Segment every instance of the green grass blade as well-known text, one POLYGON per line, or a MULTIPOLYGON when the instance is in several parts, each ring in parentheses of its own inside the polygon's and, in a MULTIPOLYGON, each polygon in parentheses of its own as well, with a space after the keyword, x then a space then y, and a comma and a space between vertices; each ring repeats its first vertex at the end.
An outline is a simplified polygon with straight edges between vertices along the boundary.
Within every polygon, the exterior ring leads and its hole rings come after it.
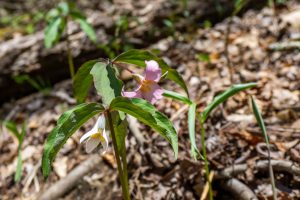
POLYGON ((191 144, 191 154, 194 159, 197 160, 198 156, 199 158, 200 153, 196 145, 195 132, 195 119, 196 109, 196 105, 197 104, 193 103, 189 106, 188 117, 188 124, 189 136, 191 144))
POLYGON ((253 97, 251 95, 251 103, 253 111, 254 114, 257 122, 261 130, 264 137, 265 141, 267 145, 268 154, 269 168, 270 177, 273 193, 273 199, 276 200, 277 200, 276 188, 274 175, 273 170, 271 163, 270 148, 269 138, 267 134, 266 128, 262 117, 257 105, 253 97))
POLYGON ((20 143, 21 137, 21 135, 20 135, 16 125, 14 122, 10 121, 5 121, 4 123, 6 128, 17 138, 19 143, 20 143))
POLYGON ((257 83, 248 83, 244 84, 239 84, 231 86, 229 89, 217 96, 213 99, 213 102, 208 105, 204 110, 202 114, 202 122, 205 122, 207 118, 211 111, 212 111, 219 105, 225 101, 230 97, 241 91, 251 88, 257 85, 257 83))
POLYGON ((188 97, 172 91, 164 90, 163 96, 177 100, 178 100, 186 104, 191 105, 192 103, 192 102, 188 97))

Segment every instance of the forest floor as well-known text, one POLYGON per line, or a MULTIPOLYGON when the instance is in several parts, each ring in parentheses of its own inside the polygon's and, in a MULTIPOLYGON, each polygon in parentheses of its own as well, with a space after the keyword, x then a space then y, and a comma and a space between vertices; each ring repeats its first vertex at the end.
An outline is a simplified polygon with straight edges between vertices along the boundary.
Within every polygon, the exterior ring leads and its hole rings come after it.
MULTIPOLYGON (((206 133, 206 144, 210 166, 215 175, 212 180, 215 199, 242 199, 241 195, 228 186, 228 180, 237 180, 255 193, 258 199, 272 199, 272 191, 267 167, 258 164, 266 160, 267 152, 263 137, 253 115, 249 102, 249 94, 254 96, 263 115, 272 146, 271 156, 274 161, 274 170, 279 200, 300 200, 300 55, 299 51, 300 27, 300 4, 295 1, 289 1, 286 5, 277 9, 275 15, 273 9, 266 7, 260 10, 247 10, 241 17, 232 17, 228 42, 228 52, 225 51, 226 35, 230 19, 227 18, 211 27, 197 29, 194 34, 175 31, 173 35, 162 39, 146 49, 156 49, 168 64, 180 72, 187 83, 192 99, 198 102, 197 110, 201 111, 217 95, 231 86, 228 64, 232 66, 234 72, 233 83, 258 82, 257 87, 237 94, 228 100, 211 115, 205 125, 206 133), (224 178, 220 174, 226 168, 234 171, 224 178)), ((71 80, 66 80, 56 84, 49 94, 36 93, 2 105, 0 109, 2 118, 20 122, 26 120, 27 134, 22 149, 24 170, 21 182, 15 184, 13 179, 17 161, 17 141, 3 128, 0 141, 0 200, 23 199, 37 199, 41 194, 58 181, 66 178, 71 171, 91 156, 84 151, 84 146, 79 144, 79 138, 92 127, 95 120, 91 120, 69 139, 57 156, 53 165, 53 171, 47 181, 43 178, 40 168, 40 164, 44 142, 55 125, 58 118, 63 112, 76 104, 72 91, 71 80)), ((169 116, 178 132, 179 140, 179 155, 176 161, 173 156, 172 150, 166 141, 147 127, 133 120, 126 141, 130 188, 133 199, 200 199, 205 187, 204 162, 193 160, 190 155, 190 147, 187 123, 187 107, 173 100, 163 99, 154 105, 162 112, 169 116)), ((89 172, 78 180, 78 184, 59 199, 121 199, 121 191, 112 149, 105 154, 100 156, 100 162, 89 172)), ((182 92, 175 84, 166 81, 161 85, 166 89, 182 92)), ((196 143, 201 150, 200 127, 197 125, 196 143)), ((95 91, 91 91, 87 101, 99 101, 95 91)), ((132 81, 125 72, 121 72, 121 78, 132 86, 132 81)))

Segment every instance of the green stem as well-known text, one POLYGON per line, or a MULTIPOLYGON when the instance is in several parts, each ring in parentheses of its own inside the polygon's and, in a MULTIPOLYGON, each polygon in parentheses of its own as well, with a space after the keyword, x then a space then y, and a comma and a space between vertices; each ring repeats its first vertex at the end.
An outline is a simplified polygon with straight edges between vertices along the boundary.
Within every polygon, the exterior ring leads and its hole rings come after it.
MULTIPOLYGON (((117 146, 116 135, 114 129, 112 117, 110 111, 107 111, 106 113, 109 126, 112 138, 113 145, 116 159, 117 160, 117 164, 119 175, 120 180, 122 188, 123 198, 126 200, 130 200, 130 197, 128 187, 127 174, 126 175, 123 173, 127 173, 127 167, 127 166, 123 163, 126 162, 126 157, 125 157, 125 161, 124 160, 124 153, 122 153, 122 158, 123 164, 124 166, 122 168, 122 164, 120 158, 120 157, 117 146)), ((126 156, 126 153, 125 151, 125 155, 126 156)))
POLYGON ((209 187, 209 199, 212 200, 213 200, 213 195, 211 182, 209 176, 210 173, 209 168, 209 164, 208 162, 206 149, 205 142, 205 130, 203 125, 204 123, 203 124, 201 117, 199 121, 200 121, 201 133, 201 137, 202 153, 204 158, 205 168, 206 179, 207 179, 209 187))
POLYGON ((73 80, 73 79, 75 75, 75 69, 74 65, 73 58, 71 50, 69 37, 68 26, 68 20, 66 20, 66 33, 67 33, 66 37, 67 49, 67 53, 68 61, 69 69, 72 80, 73 80))
MULTIPOLYGON (((123 167, 124 184, 126 186, 126 190, 129 194, 129 190, 128 177, 127 164, 127 160, 126 149, 126 147, 124 151, 122 151, 121 155, 123 167)), ((124 147, 126 146, 125 144, 125 140, 123 141, 124 143, 124 147)))

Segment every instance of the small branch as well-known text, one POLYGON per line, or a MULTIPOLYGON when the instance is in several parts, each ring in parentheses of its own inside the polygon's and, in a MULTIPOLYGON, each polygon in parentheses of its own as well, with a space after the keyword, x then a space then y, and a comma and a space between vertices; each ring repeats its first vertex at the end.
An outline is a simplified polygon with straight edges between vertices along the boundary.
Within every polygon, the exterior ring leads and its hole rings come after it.
POLYGON ((206 183, 203 190, 200 200, 205 200, 207 196, 209 189, 210 185, 209 187, 209 183, 211 183, 214 176, 214 171, 211 171, 209 175, 209 179, 206 183))
POLYGON ((75 75, 75 71, 73 58, 71 48, 69 36, 68 23, 68 18, 66 21, 66 36, 67 52, 68 62, 70 74, 73 81, 75 75))
POLYGON ((288 42, 274 43, 270 44, 268 48, 270 50, 277 51, 292 50, 296 49, 300 49, 300 42, 298 41, 292 41, 288 42))
POLYGON ((76 186, 77 182, 85 175, 92 170, 101 163, 102 159, 99 155, 96 154, 91 156, 86 160, 70 172, 65 178, 60 180, 49 188, 43 191, 39 197, 36 199, 41 200, 48 200, 57 199, 76 186))
POLYGON ((235 199, 244 200, 258 200, 258 199, 252 190, 243 183, 238 180, 234 178, 230 179, 229 179, 222 182, 221 185, 224 189, 229 191, 231 193, 237 198, 235 199))
MULTIPOLYGON (((274 170, 277 171, 282 171, 287 172, 294 175, 300 176, 300 167, 295 165, 294 163, 290 161, 278 160, 271 160, 271 164, 274 170)), ((260 170, 267 170, 268 168, 268 161, 266 160, 262 161, 259 161, 256 166, 257 169, 260 170)))
MULTIPOLYGON (((280 171, 287 172, 294 175, 300 176, 300 167, 295 165, 294 163, 290 161, 278 160, 271 160, 270 164, 273 167, 274 171, 280 171)), ((214 178, 217 179, 225 179, 230 178, 238 174, 243 173, 250 167, 246 164, 237 164, 239 165, 234 165, 230 167, 228 167, 216 173, 214 178)), ((261 171, 265 171, 269 169, 269 162, 268 160, 264 160, 262 161, 258 161, 254 167, 254 169, 260 170, 261 171)))
POLYGON ((223 171, 218 171, 215 175, 215 179, 227 179, 232 177, 238 174, 243 173, 247 170, 248 166, 247 164, 235 164, 237 165, 233 165, 222 170, 223 171))
POLYGON ((233 78, 234 72, 231 62, 229 55, 228 47, 229 45, 229 36, 231 31, 232 17, 233 16, 229 17, 229 21, 228 22, 226 31, 225 36, 225 51, 224 53, 225 55, 228 68, 230 77, 230 80, 232 84, 234 83, 234 79, 233 78))

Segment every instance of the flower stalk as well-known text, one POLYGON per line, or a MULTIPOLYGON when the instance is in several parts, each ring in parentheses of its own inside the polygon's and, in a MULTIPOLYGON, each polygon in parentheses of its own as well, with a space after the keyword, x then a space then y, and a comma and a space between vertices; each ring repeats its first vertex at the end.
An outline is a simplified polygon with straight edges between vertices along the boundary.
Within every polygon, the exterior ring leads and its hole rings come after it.
POLYGON ((121 156, 122 158, 122 163, 121 161, 117 146, 116 135, 114 130, 113 121, 110 111, 109 110, 105 112, 107 119, 109 127, 111 133, 112 141, 114 149, 116 159, 117 163, 117 166, 119 174, 121 184, 122 188, 123 198, 126 200, 130 200, 129 189, 127 175, 127 170, 126 155, 126 151, 122 152, 121 156), (123 167, 122 165, 123 162, 123 167))

